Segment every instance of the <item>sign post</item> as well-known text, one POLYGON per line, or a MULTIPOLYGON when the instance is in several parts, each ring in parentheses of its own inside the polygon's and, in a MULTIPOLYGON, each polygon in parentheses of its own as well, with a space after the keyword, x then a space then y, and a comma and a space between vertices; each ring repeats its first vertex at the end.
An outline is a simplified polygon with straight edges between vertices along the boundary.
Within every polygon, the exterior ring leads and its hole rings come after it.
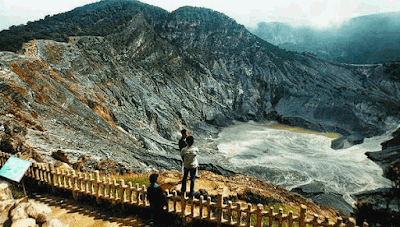
MULTIPOLYGON (((31 166, 32 162, 22 159, 11 156, 6 162, 0 170, 0 176, 4 177, 11 180, 19 183, 23 177, 27 169, 31 166)), ((24 196, 27 197, 25 188, 24 183, 23 181, 22 183, 24 194, 24 196)))

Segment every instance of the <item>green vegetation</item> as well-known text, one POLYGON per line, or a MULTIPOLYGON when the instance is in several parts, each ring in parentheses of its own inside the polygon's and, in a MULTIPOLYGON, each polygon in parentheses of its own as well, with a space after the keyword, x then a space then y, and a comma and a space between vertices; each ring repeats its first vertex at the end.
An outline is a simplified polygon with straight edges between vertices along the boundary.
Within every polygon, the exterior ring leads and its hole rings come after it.
POLYGON ((19 199, 24 197, 23 187, 22 184, 19 184, 15 182, 7 181, 7 182, 9 186, 9 188, 14 199, 19 199))
POLYGON ((152 23, 157 19, 165 17, 168 13, 165 10, 136 1, 126 0, 105 0, 80 7, 68 12, 46 17, 38 21, 28 22, 26 25, 12 26, 7 30, 0 31, 0 50, 5 51, 10 51, 15 52, 20 49, 23 43, 33 39, 48 39, 63 42, 68 41, 68 36, 106 36, 121 31, 127 26, 129 21, 138 13, 142 13, 148 22, 152 23))
POLYGON ((132 182, 133 187, 134 186, 138 183, 141 188, 142 185, 146 185, 147 188, 150 184, 149 178, 150 174, 148 173, 149 174, 139 175, 128 174, 117 176, 114 177, 117 179, 124 179, 126 185, 128 182, 132 182))
POLYGON ((283 204, 276 204, 272 207, 274 207, 274 212, 278 213, 280 208, 282 208, 284 214, 288 214, 290 212, 288 211, 293 211, 293 215, 296 216, 300 215, 299 214, 299 208, 294 206, 291 206, 283 204))

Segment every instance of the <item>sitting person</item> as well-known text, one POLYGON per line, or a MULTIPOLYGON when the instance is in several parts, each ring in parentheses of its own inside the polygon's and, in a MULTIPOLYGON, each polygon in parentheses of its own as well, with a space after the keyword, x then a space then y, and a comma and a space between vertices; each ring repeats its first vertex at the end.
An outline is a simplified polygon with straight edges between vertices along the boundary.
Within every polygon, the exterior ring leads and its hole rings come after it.
POLYGON ((149 178, 151 184, 150 185, 147 190, 147 199, 148 199, 150 203, 150 208, 153 222, 159 222, 163 220, 164 211, 163 207, 167 205, 167 200, 165 195, 163 191, 159 185, 157 183, 158 174, 151 174, 149 178))

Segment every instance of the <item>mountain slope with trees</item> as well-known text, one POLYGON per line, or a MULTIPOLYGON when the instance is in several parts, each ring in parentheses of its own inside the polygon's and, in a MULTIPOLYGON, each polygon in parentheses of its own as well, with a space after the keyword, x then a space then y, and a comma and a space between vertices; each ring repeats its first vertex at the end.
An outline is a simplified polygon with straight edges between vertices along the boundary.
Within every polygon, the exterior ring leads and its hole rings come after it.
POLYGON ((341 24, 326 28, 319 29, 315 29, 311 27, 293 27, 288 24, 275 22, 271 23, 260 22, 256 27, 249 30, 254 34, 280 47, 289 51, 306 52, 313 54, 322 59, 344 63, 364 64, 373 63, 380 63, 400 61, 400 42, 398 38, 400 35, 400 12, 384 13, 357 17, 346 21, 341 24))
POLYGON ((67 42, 69 36, 105 36, 119 32, 125 29, 131 19, 138 13, 142 13, 151 24, 156 21, 166 17, 168 12, 160 8, 145 4, 135 0, 105 0, 80 7, 65 13, 61 13, 53 16, 47 16, 43 19, 36 21, 27 23, 27 25, 16 26, 12 26, 7 30, 0 31, 0 50, 15 52, 20 49, 23 43, 35 39, 48 39, 63 42, 67 42))

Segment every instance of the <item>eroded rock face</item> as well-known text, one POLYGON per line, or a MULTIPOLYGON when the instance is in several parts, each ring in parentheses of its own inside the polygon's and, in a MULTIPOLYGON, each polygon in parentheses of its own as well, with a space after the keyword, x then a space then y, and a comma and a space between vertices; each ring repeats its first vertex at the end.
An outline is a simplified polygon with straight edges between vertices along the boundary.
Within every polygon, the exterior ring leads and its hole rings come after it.
POLYGON ((161 19, 149 22, 143 14, 135 15, 129 25, 122 32, 104 37, 71 37, 68 43, 45 40, 37 40, 25 45, 30 47, 24 55, 0 51, 0 120, 5 138, 9 131, 6 122, 15 122, 25 130, 18 132, 21 137, 21 147, 11 141, 11 150, 30 152, 32 159, 40 157, 45 161, 50 161, 52 152, 58 152, 68 158, 88 155, 95 160, 106 158, 114 160, 125 169, 144 171, 152 169, 180 169, 180 156, 177 150, 176 132, 186 127, 196 139, 196 146, 200 146, 204 164, 224 165, 215 146, 210 144, 217 135, 219 127, 229 125, 234 120, 272 120, 316 130, 339 132, 345 136, 358 135, 362 137, 380 134, 399 122, 399 107, 400 85, 385 73, 386 65, 378 65, 357 67, 324 62, 311 56, 286 52, 252 35, 245 28, 226 16, 207 9, 184 7, 161 19))
POLYGON ((291 192, 294 192, 299 194, 306 198, 312 199, 314 203, 324 206, 331 206, 347 215, 351 214, 353 210, 352 206, 346 201, 344 200, 342 195, 335 193, 326 191, 324 183, 320 182, 311 182, 311 183, 300 186, 291 190, 291 192))
POLYGON ((375 190, 362 192, 353 196, 360 202, 357 205, 362 212, 365 209, 376 214, 380 212, 383 213, 382 220, 377 219, 375 215, 365 217, 377 222, 382 223, 389 222, 385 225, 391 226, 390 222, 398 224, 398 215, 400 211, 399 196, 399 180, 400 158, 400 129, 398 129, 392 133, 393 138, 380 144, 382 145, 382 151, 376 151, 366 152, 367 157, 379 165, 380 165, 383 171, 383 176, 392 181, 392 188, 379 188, 375 190))
POLYGON ((368 152, 365 154, 369 157, 368 158, 380 165, 384 171, 384 176, 385 176, 390 179, 391 178, 387 176, 386 176, 390 168, 392 167, 397 168, 395 167, 400 168, 400 129, 398 129, 392 133, 393 137, 393 138, 389 140, 382 143, 382 150, 380 151, 368 152))

